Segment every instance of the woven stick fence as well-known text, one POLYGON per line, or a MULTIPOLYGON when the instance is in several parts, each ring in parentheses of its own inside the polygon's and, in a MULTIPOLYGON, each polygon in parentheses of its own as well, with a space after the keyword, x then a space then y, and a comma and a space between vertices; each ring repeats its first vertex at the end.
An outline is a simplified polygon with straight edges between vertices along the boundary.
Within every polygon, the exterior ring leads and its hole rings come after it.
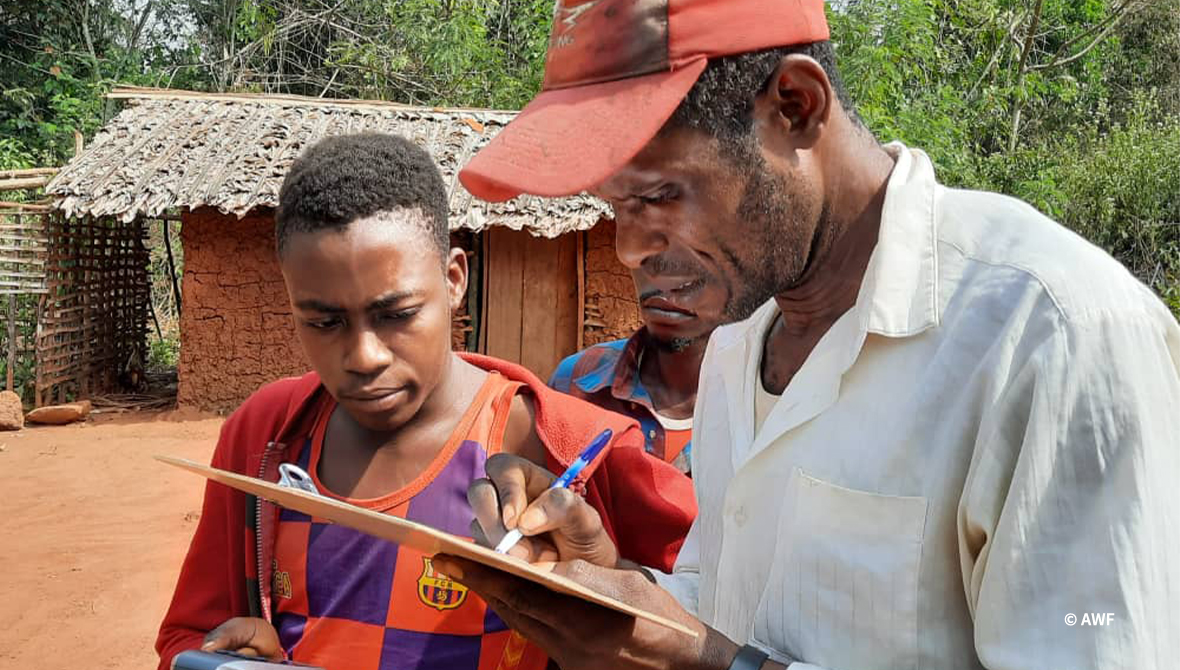
POLYGON ((45 271, 47 250, 46 220, 51 216, 46 208, 13 203, 0 207, 0 314, 4 315, 0 327, 0 354, 4 371, 3 380, 5 389, 20 393, 16 382, 17 370, 31 370, 35 364, 36 354, 35 348, 36 308, 46 291, 45 271))
POLYGON ((146 333, 149 307, 148 252, 145 242, 146 230, 141 221, 120 222, 114 218, 67 218, 54 215, 47 226, 48 250, 46 269, 47 290, 39 320, 35 400, 37 406, 111 391, 116 387, 119 372, 135 354, 142 357, 146 333))
POLYGON ((46 292, 45 271, 47 244, 45 221, 52 216, 49 212, 15 209, 0 212, 0 295, 11 295, 46 292))

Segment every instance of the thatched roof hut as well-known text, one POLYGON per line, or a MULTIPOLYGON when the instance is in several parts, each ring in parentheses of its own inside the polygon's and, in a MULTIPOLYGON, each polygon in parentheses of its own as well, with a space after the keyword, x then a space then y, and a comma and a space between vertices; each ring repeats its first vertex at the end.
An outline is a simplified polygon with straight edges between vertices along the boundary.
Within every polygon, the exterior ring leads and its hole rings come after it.
POLYGON ((548 238, 591 228, 608 211, 604 203, 588 196, 553 199, 524 196, 505 203, 488 203, 474 199, 458 181, 457 171, 516 114, 512 112, 420 108, 381 102, 325 100, 293 96, 217 95, 180 91, 126 88, 115 90, 109 97, 127 99, 130 105, 103 128, 83 154, 68 165, 46 188, 67 215, 115 216, 126 222, 140 216, 152 217, 179 208, 211 207, 240 219, 255 209, 275 207, 283 177, 301 151, 324 137, 370 131, 403 135, 428 150, 440 167, 449 189, 453 229, 479 232, 490 226, 501 226, 548 238))
POLYGON ((45 189, 68 216, 111 217, 126 223, 180 213, 184 257, 179 401, 183 404, 212 409, 230 409, 261 383, 307 369, 291 326, 284 289, 272 249, 273 212, 285 172, 304 148, 327 136, 368 131, 395 133, 417 142, 434 157, 448 186, 453 241, 469 250, 473 269, 467 304, 455 323, 455 346, 520 361, 544 377, 563 356, 586 344, 625 334, 639 322, 629 278, 603 239, 612 237, 609 219, 589 240, 585 233, 610 214, 604 203, 586 195, 557 199, 526 196, 494 205, 473 198, 456 179, 459 168, 515 114, 483 110, 418 108, 382 102, 326 100, 293 96, 219 95, 169 90, 124 88, 110 94, 129 103, 45 189))

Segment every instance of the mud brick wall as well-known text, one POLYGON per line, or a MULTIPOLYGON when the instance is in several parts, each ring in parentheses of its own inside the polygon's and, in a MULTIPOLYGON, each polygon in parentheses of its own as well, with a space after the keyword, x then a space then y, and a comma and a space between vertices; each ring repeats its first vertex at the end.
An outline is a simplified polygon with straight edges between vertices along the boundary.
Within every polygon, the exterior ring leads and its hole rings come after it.
POLYGON ((583 330, 584 346, 588 347, 602 342, 629 337, 642 325, 634 284, 628 269, 618 259, 614 248, 615 226, 614 220, 604 219, 585 234, 585 298, 583 330))
POLYGON ((185 257, 182 294, 181 347, 178 373, 178 405, 214 411, 232 410, 261 385, 282 377, 302 374, 310 369, 295 335, 285 288, 273 247, 273 219, 271 211, 250 215, 240 220, 207 207, 183 215, 181 234, 185 257))
MULTIPOLYGON (((273 248, 273 213, 269 211, 250 215, 240 220, 207 207, 184 214, 181 231, 185 257, 182 293, 181 346, 179 365, 178 405, 212 411, 231 411, 262 385, 286 376, 302 375, 310 369, 296 336, 285 287, 273 248)), ((452 340, 458 350, 463 348, 464 329, 470 323, 464 306, 457 314, 452 340)), ((456 244, 471 244, 470 239, 452 239, 456 244)))

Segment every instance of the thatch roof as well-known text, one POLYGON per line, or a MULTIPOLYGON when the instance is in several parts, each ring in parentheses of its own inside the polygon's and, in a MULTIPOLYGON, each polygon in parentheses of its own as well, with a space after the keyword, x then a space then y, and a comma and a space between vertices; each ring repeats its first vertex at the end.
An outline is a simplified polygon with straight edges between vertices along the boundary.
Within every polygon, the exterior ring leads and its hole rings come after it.
POLYGON ((402 134, 427 149, 438 163, 449 189, 453 229, 481 230, 489 226, 505 226, 547 237, 592 227, 607 210, 605 203, 586 195, 557 199, 526 196, 504 203, 489 203, 473 198, 458 181, 457 172, 478 149, 515 116, 513 112, 419 108, 379 102, 337 101, 291 96, 217 95, 153 89, 117 89, 110 96, 129 100, 130 104, 101 130, 91 144, 53 179, 45 190, 68 215, 115 216, 127 222, 139 216, 154 216, 171 209, 210 206, 240 218, 254 208, 276 206, 279 188, 289 166, 305 147, 326 136, 367 131, 402 134))

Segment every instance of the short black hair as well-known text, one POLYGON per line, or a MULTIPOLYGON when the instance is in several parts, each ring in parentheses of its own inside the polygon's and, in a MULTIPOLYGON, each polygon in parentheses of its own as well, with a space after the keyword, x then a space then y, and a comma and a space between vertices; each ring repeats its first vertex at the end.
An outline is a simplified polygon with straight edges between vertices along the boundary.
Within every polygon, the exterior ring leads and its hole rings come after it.
POLYGON ((344 229, 354 221, 385 211, 418 208, 428 221, 431 240, 445 261, 449 247, 448 205, 446 190, 437 166, 426 151, 403 137, 379 133, 364 133, 325 138, 308 148, 292 165, 280 189, 275 231, 277 250, 281 257, 292 234, 344 229))
POLYGON ((785 56, 792 54, 806 55, 819 63, 829 79, 840 105, 856 124, 860 124, 853 103, 844 86, 836 65, 835 51, 830 41, 825 40, 806 44, 775 48, 710 59, 704 71, 674 113, 669 123, 670 127, 682 126, 701 130, 718 139, 737 139, 746 137, 751 133, 753 125, 752 111, 755 98, 765 90, 774 71, 785 56))

